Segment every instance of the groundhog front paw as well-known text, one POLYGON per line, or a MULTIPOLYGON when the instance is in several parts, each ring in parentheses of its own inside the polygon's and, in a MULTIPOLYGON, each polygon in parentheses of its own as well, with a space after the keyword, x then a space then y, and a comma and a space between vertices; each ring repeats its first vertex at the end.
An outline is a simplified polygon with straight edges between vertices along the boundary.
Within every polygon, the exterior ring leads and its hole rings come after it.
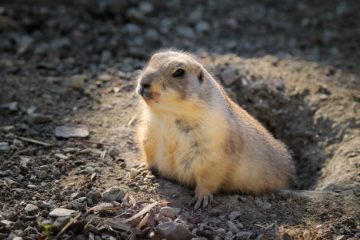
POLYGON ((204 208, 210 205, 213 200, 213 195, 211 194, 207 194, 205 195, 199 195, 195 197, 192 203, 193 205, 194 203, 194 210, 196 210, 202 207, 203 208, 204 208))

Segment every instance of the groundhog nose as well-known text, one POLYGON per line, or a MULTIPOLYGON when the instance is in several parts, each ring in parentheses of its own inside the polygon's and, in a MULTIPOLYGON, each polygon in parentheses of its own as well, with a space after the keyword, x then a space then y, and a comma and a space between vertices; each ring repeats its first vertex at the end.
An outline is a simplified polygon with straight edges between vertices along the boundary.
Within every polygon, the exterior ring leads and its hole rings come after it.
POLYGON ((139 90, 138 91, 138 92, 141 96, 146 97, 149 93, 150 88, 150 84, 144 83, 143 82, 140 86, 139 90))

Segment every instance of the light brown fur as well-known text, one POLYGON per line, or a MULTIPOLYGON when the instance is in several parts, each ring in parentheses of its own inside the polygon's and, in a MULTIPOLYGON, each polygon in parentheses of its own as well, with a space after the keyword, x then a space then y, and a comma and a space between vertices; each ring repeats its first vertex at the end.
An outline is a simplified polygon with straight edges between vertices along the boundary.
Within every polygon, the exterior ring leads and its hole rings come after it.
POLYGON ((209 198, 214 193, 221 191, 231 192, 240 191, 256 195, 262 194, 288 187, 294 172, 293 162, 284 144, 277 140, 256 120, 229 98, 223 89, 195 57, 188 53, 171 50, 154 54, 139 78, 138 92, 143 84, 150 84, 149 97, 145 97, 142 106, 142 119, 138 131, 140 145, 144 156, 144 160, 149 168, 156 168, 163 176, 174 179, 189 186, 196 186, 197 207, 202 204, 207 205, 209 198), (171 75, 179 68, 184 69, 186 75, 181 79, 175 78, 171 75))

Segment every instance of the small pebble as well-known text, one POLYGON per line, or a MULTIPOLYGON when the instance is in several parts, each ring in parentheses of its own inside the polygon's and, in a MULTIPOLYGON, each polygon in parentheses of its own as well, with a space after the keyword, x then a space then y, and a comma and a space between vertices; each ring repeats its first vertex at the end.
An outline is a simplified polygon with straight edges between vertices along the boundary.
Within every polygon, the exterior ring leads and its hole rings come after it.
POLYGON ((160 210, 160 214, 166 217, 168 217, 172 219, 175 219, 176 218, 176 214, 174 210, 170 207, 162 207, 160 210))
POLYGON ((121 201, 124 196, 125 195, 123 191, 120 187, 115 186, 113 187, 112 187, 103 192, 101 196, 102 201, 106 202, 110 202, 114 201, 121 202, 121 201))
POLYGON ((50 212, 49 215, 52 217, 65 217, 70 216, 76 212, 78 211, 62 208, 56 208, 50 212))
POLYGON ((7 142, 0 142, 0 151, 1 151, 5 152, 10 150, 9 143, 7 142))
POLYGON ((36 214, 39 210, 39 208, 35 205, 31 204, 27 204, 25 208, 24 209, 28 214, 32 215, 36 214))

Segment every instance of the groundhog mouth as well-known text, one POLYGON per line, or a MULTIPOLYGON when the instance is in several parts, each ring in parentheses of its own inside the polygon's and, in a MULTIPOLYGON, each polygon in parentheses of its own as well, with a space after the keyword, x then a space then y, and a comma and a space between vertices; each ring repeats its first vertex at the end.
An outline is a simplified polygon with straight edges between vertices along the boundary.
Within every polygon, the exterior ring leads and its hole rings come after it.
POLYGON ((152 100, 158 103, 159 101, 160 93, 147 90, 143 91, 145 90, 139 89, 138 92, 139 95, 147 102, 152 100))

